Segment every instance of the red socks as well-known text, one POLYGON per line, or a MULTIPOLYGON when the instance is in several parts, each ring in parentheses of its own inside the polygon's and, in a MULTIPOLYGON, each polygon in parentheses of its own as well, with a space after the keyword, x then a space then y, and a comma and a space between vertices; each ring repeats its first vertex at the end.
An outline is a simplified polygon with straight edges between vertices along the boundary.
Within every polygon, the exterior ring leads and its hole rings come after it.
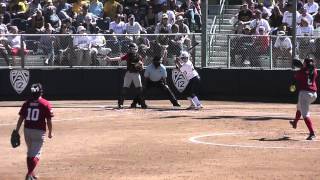
POLYGON ((309 130, 310 134, 314 134, 313 126, 311 121, 310 117, 305 117, 307 118, 304 118, 305 123, 309 130))
POLYGON ((294 118, 294 122, 296 125, 301 117, 301 113, 298 109, 296 112, 295 120, 294 118))
POLYGON ((36 157, 27 157, 27 162, 28 174, 26 175, 34 175, 34 174, 33 172, 39 161, 40 160, 36 157))

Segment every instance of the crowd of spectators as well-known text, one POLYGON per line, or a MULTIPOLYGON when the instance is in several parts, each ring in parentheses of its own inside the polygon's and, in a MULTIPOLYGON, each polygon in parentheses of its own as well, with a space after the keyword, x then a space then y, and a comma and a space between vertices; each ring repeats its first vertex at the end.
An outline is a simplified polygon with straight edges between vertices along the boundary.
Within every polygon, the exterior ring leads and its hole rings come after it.
MULTIPOLYGON (((303 58, 313 51, 313 53, 318 45, 320 50, 320 40, 312 37, 320 35, 320 17, 319 0, 298 0, 296 16, 296 24, 293 24, 293 15, 294 7, 291 0, 243 0, 243 2, 238 13, 233 17, 231 22, 233 23, 235 29, 234 33, 237 34, 253 35, 252 47, 254 48, 242 50, 247 52, 234 52, 231 57, 235 57, 234 53, 241 53, 260 52, 257 54, 268 54, 270 50, 265 51, 266 47, 268 50, 271 44, 274 51, 273 56, 274 58, 283 57, 290 59, 292 55, 292 46, 290 38, 285 38, 285 36, 291 36, 293 32, 292 31, 294 26, 296 27, 297 43, 297 51, 300 57, 303 58), (259 37, 261 29, 264 29, 264 36, 276 35, 278 39, 273 40, 272 44, 268 41, 261 41, 259 37), (256 47, 265 47, 263 51, 256 48, 256 47), (257 46, 257 43, 266 43, 259 45, 257 46)), ((235 41, 240 40, 237 37, 235 41)), ((320 54, 318 54, 319 58, 320 54)))
MULTIPOLYGON (((128 40, 133 41, 141 45, 141 53, 146 55, 146 50, 154 45, 152 44, 153 40, 159 45, 164 44, 169 46, 178 42, 184 46, 190 47, 190 39, 186 36, 180 36, 166 40, 160 36, 153 39, 146 39, 142 37, 137 38, 128 36, 121 37, 104 36, 102 34, 128 34, 132 35, 147 34, 184 33, 197 32, 201 31, 201 11, 200 0, 9 0, 1 0, 0 7, 0 33, 1 37, 0 54, 6 61, 9 66, 8 54, 13 56, 12 49, 12 43, 21 43, 12 41, 16 36, 4 36, 16 30, 18 34, 101 34, 101 38, 96 36, 79 36, 63 37, 51 35, 52 36, 31 36, 24 39, 26 43, 26 49, 30 49, 28 45, 32 42, 32 46, 37 45, 36 48, 48 55, 45 61, 46 64, 55 63, 77 63, 74 65, 85 65, 89 64, 94 65, 98 63, 95 58, 100 51, 107 53, 113 49, 104 49, 105 41, 112 37, 113 43, 120 46, 121 49, 128 40), (80 62, 67 62, 70 58, 80 62), (4 51, 8 51, 6 57, 4 51), (85 58, 87 62, 81 61, 85 58)), ((17 34, 16 39, 21 38, 17 34)))

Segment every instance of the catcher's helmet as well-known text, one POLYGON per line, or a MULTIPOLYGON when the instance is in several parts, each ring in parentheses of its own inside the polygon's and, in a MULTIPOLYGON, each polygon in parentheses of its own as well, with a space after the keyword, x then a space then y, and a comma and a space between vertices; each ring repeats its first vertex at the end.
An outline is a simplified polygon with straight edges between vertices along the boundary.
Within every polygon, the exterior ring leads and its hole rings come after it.
POLYGON ((129 52, 132 53, 137 53, 138 51, 138 45, 137 47, 136 43, 130 43, 128 47, 129 47, 129 52))
POLYGON ((182 60, 180 61, 187 62, 189 60, 189 56, 190 56, 188 52, 186 51, 182 51, 179 58, 182 60))
POLYGON ((43 89, 41 84, 39 83, 34 83, 36 84, 32 84, 30 90, 31 94, 33 98, 37 98, 41 96, 43 92, 43 89))

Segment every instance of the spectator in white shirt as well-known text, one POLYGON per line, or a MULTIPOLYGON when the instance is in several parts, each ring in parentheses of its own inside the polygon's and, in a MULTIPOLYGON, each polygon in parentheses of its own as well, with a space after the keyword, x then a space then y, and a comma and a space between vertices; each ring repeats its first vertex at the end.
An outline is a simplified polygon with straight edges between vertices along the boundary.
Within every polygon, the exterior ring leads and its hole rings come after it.
POLYGON ((99 54, 105 56, 107 56, 111 51, 111 49, 105 47, 106 43, 106 40, 102 33, 101 35, 99 32, 99 28, 95 28, 91 30, 91 34, 98 34, 94 36, 90 36, 91 40, 91 61, 92 61, 90 65, 96 66, 100 65, 100 63, 97 58, 97 57, 99 54))
POLYGON ((85 65, 85 66, 89 65, 89 61, 91 58, 90 53, 91 55, 91 38, 85 33, 87 29, 82 26, 78 26, 77 30, 78 34, 82 34, 84 36, 74 36, 73 40, 73 44, 75 51, 76 59, 75 57, 75 62, 71 64, 78 66, 81 65, 85 65))
MULTIPOLYGON (((135 21, 135 17, 132 13, 127 20, 130 22, 126 23, 126 28, 125 33, 128 34, 132 34, 139 35, 142 30, 143 30, 141 26, 138 22, 135 21)), ((130 40, 136 41, 135 40, 139 37, 137 36, 127 36, 125 37, 129 39, 130 40)))
POLYGON ((313 26, 309 25, 309 23, 307 19, 306 18, 302 18, 301 21, 301 25, 297 27, 297 36, 312 36, 313 34, 313 30, 314 30, 313 26))
POLYGON ((317 2, 314 2, 314 0, 308 0, 308 1, 305 5, 304 3, 304 7, 310 15, 314 15, 318 12, 319 6, 317 2))
POLYGON ((313 25, 313 16, 311 16, 308 12, 307 14, 307 9, 306 8, 302 8, 301 11, 301 15, 298 17, 297 22, 300 22, 301 24, 301 19, 304 18, 306 18, 307 22, 308 20, 309 25, 313 25))
POLYGON ((175 17, 175 13, 173 11, 169 10, 168 11, 168 7, 166 3, 162 5, 162 11, 158 13, 157 20, 157 22, 160 22, 163 16, 161 15, 166 14, 168 15, 168 23, 172 25, 173 24, 174 24, 176 19, 175 17))
POLYGON ((124 34, 126 27, 125 23, 122 21, 122 17, 119 13, 118 15, 117 13, 115 21, 112 21, 110 24, 110 28, 109 26, 110 33, 117 34, 124 34))
POLYGON ((309 25, 309 24, 306 18, 302 18, 301 21, 301 25, 297 27, 297 38, 299 53, 299 57, 302 58, 306 58, 306 55, 310 52, 312 48, 311 47, 311 42, 313 41, 311 37, 307 37, 309 36, 313 36, 313 32, 314 30, 313 26, 309 25))
POLYGON ((158 23, 157 24, 156 29, 155 27, 155 32, 153 33, 158 34, 160 33, 160 29, 164 29, 168 31, 170 34, 171 32, 171 26, 173 26, 169 23, 168 22, 168 16, 167 14, 163 14, 162 17, 161 21, 158 23))
POLYGON ((262 18, 262 14, 260 10, 256 10, 255 13, 256 19, 252 20, 250 23, 250 27, 255 34, 259 34, 258 27, 263 26, 265 29, 265 33, 268 34, 270 33, 271 29, 268 21, 262 18))
MULTIPOLYGON (((292 28, 293 24, 292 26, 293 16, 293 8, 292 4, 288 4, 286 7, 288 10, 284 12, 283 16, 283 20, 282 21, 283 25, 287 28, 288 34, 289 35, 293 34, 292 33, 291 30, 292 32, 292 28)), ((297 23, 301 23, 298 20, 299 20, 300 14, 297 10, 296 14, 297 20, 297 23)))
MULTIPOLYGON (((280 57, 290 59, 292 55, 292 46, 291 39, 289 37, 285 36, 285 32, 283 31, 279 31, 278 34, 276 41, 274 45, 273 53, 273 57, 274 59, 278 59, 280 57)), ((277 64, 277 67, 281 66, 283 64, 277 64)), ((276 60, 275 62, 277 62, 276 60)), ((280 61, 279 63, 281 63, 280 61)))

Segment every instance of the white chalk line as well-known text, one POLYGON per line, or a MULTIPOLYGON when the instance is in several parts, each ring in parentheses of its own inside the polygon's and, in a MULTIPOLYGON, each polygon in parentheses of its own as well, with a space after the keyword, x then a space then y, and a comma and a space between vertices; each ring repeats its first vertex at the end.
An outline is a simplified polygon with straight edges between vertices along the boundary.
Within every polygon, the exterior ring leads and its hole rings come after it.
MULTIPOLYGON (((257 132, 247 133, 232 132, 228 132, 226 133, 215 133, 203 135, 195 136, 189 138, 189 141, 193 142, 191 143, 201 144, 212 145, 216 146, 229 147, 248 148, 267 149, 292 149, 311 150, 319 150, 320 148, 304 147, 294 147, 276 146, 266 146, 250 145, 232 144, 222 143, 208 142, 199 140, 197 140, 205 137, 224 136, 233 136, 237 135, 252 134, 257 132)), ((309 142, 311 143, 315 141, 320 141, 318 140, 311 140, 313 141, 305 140, 297 140, 300 141, 309 142)))

